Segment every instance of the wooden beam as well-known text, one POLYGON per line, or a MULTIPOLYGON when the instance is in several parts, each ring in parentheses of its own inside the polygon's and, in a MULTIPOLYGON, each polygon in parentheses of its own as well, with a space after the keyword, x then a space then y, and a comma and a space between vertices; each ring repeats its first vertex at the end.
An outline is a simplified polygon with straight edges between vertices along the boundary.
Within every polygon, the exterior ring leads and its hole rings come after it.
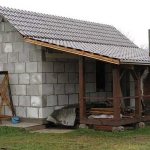
POLYGON ((135 70, 129 70, 135 82, 135 94, 137 97, 135 99, 135 117, 139 119, 140 117, 141 119, 142 113, 142 107, 141 98, 142 100, 141 93, 141 87, 140 76, 140 72, 136 73, 135 70))
POLYGON ((114 120, 120 120, 121 106, 121 101, 120 97, 121 95, 120 91, 121 93, 120 80, 119 68, 118 66, 114 66, 113 71, 113 100, 114 114, 114 120))
POLYGON ((112 131, 113 127, 114 126, 110 126, 106 125, 108 126, 98 125, 94 125, 94 129, 100 131, 98 130, 103 131, 112 131))
POLYGON ((80 119, 81 120, 85 118, 86 118, 86 101, 84 97, 85 97, 85 79, 84 76, 85 78, 84 70, 85 68, 84 67, 85 63, 84 65, 85 61, 84 63, 84 57, 80 57, 79 60, 79 105, 80 119))
POLYGON ((140 117, 141 119, 142 113, 142 109, 141 96, 141 87, 140 89, 141 85, 139 84, 141 84, 140 80, 140 76, 139 73, 136 81, 135 79, 135 94, 138 95, 138 98, 135 99, 135 117, 139 119, 140 117))
POLYGON ((112 111, 113 113, 114 109, 112 108, 91 108, 91 111, 112 111))
POLYGON ((121 65, 121 68, 128 70, 127 69, 133 70, 134 69, 134 65, 132 64, 133 65, 130 64, 126 65, 128 64, 124 65, 121 65))
POLYGON ((102 61, 114 64, 120 64, 120 61, 117 59, 115 59, 104 56, 92 53, 84 51, 71 48, 69 48, 53 44, 42 42, 28 38, 25 38, 25 42, 26 42, 37 45, 45 47, 50 48, 61 51, 77 55, 81 56, 85 56, 86 57, 91 58, 102 61))
POLYGON ((84 118, 86 119, 82 119, 80 122, 84 124, 95 125, 107 125, 116 126, 120 126, 120 121, 116 120, 115 120, 111 118, 104 119, 104 118, 99 119, 89 118, 84 118))
POLYGON ((146 121, 150 120, 150 115, 148 118, 148 116, 144 118, 142 116, 142 119, 132 118, 123 118, 119 120, 111 119, 112 118, 106 119, 102 118, 100 119, 96 119, 92 118, 94 119, 90 118, 89 120, 89 118, 81 120, 81 123, 85 124, 94 125, 100 125, 104 126, 102 125, 111 126, 116 126, 125 125, 132 124, 142 121, 146 121))

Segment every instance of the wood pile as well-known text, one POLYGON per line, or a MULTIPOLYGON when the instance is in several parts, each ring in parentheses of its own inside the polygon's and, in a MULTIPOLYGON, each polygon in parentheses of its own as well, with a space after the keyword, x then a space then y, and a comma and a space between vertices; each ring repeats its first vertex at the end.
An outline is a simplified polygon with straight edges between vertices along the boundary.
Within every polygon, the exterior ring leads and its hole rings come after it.
POLYGON ((113 115, 114 113, 114 112, 113 108, 91 108, 90 110, 90 114, 93 115, 103 115, 101 114, 109 115, 113 115))

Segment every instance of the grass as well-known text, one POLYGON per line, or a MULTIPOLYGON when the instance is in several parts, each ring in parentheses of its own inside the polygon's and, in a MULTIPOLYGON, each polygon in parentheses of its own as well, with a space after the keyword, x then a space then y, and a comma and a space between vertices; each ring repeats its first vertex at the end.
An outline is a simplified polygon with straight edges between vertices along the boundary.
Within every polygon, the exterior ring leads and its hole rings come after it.
POLYGON ((143 129, 140 129, 122 132, 115 133, 107 132, 96 131, 91 129, 79 129, 69 133, 59 134, 45 133, 47 134, 37 133, 30 133, 26 131, 19 129, 7 127, 0 127, 0 149, 5 148, 9 150, 149 150, 150 148, 150 127, 147 127, 143 129))

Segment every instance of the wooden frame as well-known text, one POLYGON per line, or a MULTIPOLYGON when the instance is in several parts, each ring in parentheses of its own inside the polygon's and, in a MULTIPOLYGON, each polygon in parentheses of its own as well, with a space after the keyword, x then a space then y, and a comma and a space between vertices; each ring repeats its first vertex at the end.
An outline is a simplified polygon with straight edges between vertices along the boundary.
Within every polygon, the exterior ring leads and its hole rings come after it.
POLYGON ((3 115, 1 113, 2 109, 4 105, 8 106, 12 113, 12 116, 16 116, 15 110, 13 104, 11 92, 10 88, 9 79, 8 71, 0 71, 0 75, 4 75, 4 77, 0 86, 0 95, 1 99, 0 106, 0 119, 6 119, 11 118, 11 116, 3 115))
MULTIPOLYGON (((113 98, 108 98, 112 100, 113 100, 113 108, 110 109, 114 112, 114 118, 108 119, 101 118, 101 119, 90 119, 86 117, 86 99, 89 99, 89 97, 84 97, 85 93, 84 84, 85 84, 84 79, 84 60, 85 59, 81 58, 79 60, 79 82, 80 88, 79 92, 80 98, 80 123, 84 124, 93 125, 98 129, 105 129, 103 130, 111 129, 110 127, 116 126, 116 127, 124 125, 133 124, 135 124, 142 121, 150 121, 150 115, 148 116, 142 116, 141 98, 142 98, 141 94, 140 85, 140 74, 135 72, 133 69, 133 67, 129 68, 127 68, 133 77, 135 81, 136 87, 135 86, 136 91, 136 95, 134 96, 126 97, 122 97, 121 91, 120 80, 121 79, 120 72, 120 66, 114 65, 113 70, 113 98), (120 117, 121 111, 121 99, 129 99, 131 98, 135 98, 135 117, 122 118, 120 117)), ((97 99, 99 98, 94 98, 97 99)))
POLYGON ((91 53, 84 51, 79 50, 61 46, 56 45, 42 42, 34 40, 29 38, 25 38, 25 42, 26 42, 37 45, 42 46, 64 52, 77 55, 79 56, 79 109, 80 123, 85 124, 100 126, 107 129, 108 126, 119 126, 124 125, 137 123, 141 121, 146 121, 150 120, 150 116, 148 116, 142 117, 141 100, 140 81, 140 74, 137 74, 133 69, 133 65, 122 66, 129 70, 135 81, 136 87, 136 95, 133 97, 136 99, 135 104, 136 111, 135 112, 135 117, 133 118, 122 118, 120 117, 121 109, 121 99, 126 99, 122 96, 121 92, 120 81, 124 73, 120 76, 120 65, 119 67, 120 62, 119 60, 91 53), (113 106, 114 118, 110 119, 88 119, 86 115, 86 101, 87 97, 85 97, 85 79, 84 71, 85 59, 84 57, 92 58, 98 60, 114 64, 113 71, 113 98, 111 98, 113 101, 113 106))

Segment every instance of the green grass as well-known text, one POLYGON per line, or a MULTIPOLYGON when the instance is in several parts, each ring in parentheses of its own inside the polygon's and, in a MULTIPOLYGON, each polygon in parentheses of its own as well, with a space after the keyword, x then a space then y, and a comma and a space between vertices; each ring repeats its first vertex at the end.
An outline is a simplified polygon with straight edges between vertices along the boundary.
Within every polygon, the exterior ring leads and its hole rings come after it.
POLYGON ((26 131, 20 129, 5 127, 0 127, 0 148, 6 148, 12 150, 149 150, 150 148, 150 127, 146 127, 145 129, 140 129, 122 132, 115 133, 109 132, 105 132, 97 131, 89 129, 79 129, 69 133, 62 134, 50 134, 30 133, 26 131))

